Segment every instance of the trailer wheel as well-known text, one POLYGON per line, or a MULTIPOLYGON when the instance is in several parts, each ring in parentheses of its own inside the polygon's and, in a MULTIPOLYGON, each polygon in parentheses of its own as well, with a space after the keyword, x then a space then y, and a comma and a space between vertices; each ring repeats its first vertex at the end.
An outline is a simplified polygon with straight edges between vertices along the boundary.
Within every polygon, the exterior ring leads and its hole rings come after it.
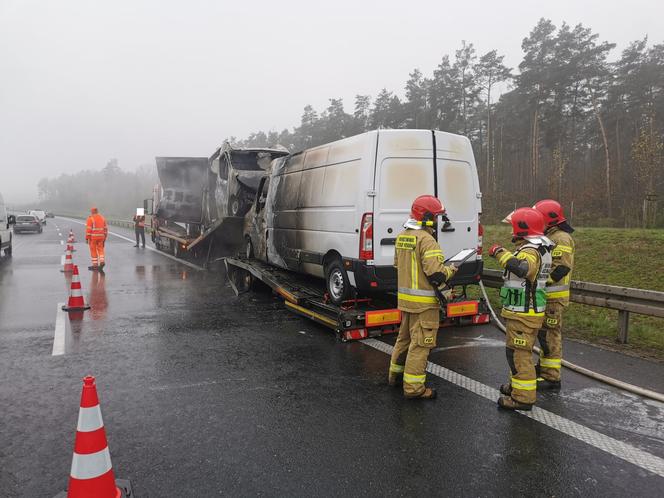
POLYGON ((339 305, 344 301, 349 299, 351 295, 351 285, 347 274, 340 260, 338 259, 334 259, 326 266, 325 271, 326 288, 331 300, 334 304, 339 305))

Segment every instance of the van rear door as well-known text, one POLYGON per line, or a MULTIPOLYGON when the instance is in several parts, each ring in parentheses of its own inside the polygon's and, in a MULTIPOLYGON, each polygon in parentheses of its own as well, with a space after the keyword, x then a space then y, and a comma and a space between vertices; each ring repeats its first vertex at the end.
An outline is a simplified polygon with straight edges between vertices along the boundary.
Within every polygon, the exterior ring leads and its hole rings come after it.
POLYGON ((428 194, 435 195, 434 180, 432 132, 427 130, 380 130, 378 137, 375 183, 376 196, 374 204, 374 263, 378 266, 393 266, 395 238, 402 231, 404 222, 409 218, 410 208, 414 199, 419 195, 428 194))
POLYGON ((479 183, 470 142, 464 137, 447 133, 424 130, 380 130, 378 139, 375 188, 377 194, 374 206, 374 263, 378 266, 387 266, 393 264, 395 238, 402 229, 402 225, 408 218, 413 200, 420 195, 429 194, 438 196, 445 206, 451 223, 447 229, 439 228, 438 239, 447 258, 463 249, 478 247, 478 214, 481 210, 479 195, 479 183), (434 140, 436 150, 434 159, 434 140))
POLYGON ((437 194, 445 206, 451 224, 448 230, 442 229, 439 233, 438 240, 446 256, 450 257, 463 249, 474 248, 478 247, 478 218, 481 211, 479 181, 471 145, 466 137, 442 132, 434 132, 436 145, 437 179, 437 194))

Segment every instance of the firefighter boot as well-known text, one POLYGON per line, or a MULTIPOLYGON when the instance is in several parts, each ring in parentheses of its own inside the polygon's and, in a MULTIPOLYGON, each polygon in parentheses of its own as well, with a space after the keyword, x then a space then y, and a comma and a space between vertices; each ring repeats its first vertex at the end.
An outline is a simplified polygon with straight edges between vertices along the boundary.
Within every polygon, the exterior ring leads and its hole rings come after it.
POLYGON ((556 381, 552 381, 538 376, 537 381, 537 390, 540 391, 546 390, 553 391, 559 391, 561 388, 561 380, 556 381))
POLYGON ((437 393, 436 389, 427 387, 422 393, 421 395, 413 397, 407 397, 407 399, 427 399, 432 400, 436 398, 437 397, 437 393))
POLYGON ((394 387, 401 387, 403 383, 403 373, 394 372, 391 368, 388 377, 388 385, 394 387))
POLYGON ((510 410, 531 411, 533 405, 531 404, 522 403, 513 399, 511 396, 503 396, 498 399, 498 406, 503 409, 510 410))
POLYGON ((511 384, 507 383, 508 384, 502 384, 500 387, 500 393, 506 396, 511 396, 512 390, 511 384))

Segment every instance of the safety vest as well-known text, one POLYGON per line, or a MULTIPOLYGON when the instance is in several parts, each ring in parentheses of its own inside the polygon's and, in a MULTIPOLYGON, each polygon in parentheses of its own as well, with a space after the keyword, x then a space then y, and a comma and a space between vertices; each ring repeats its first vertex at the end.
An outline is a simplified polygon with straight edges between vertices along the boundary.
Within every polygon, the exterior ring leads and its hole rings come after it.
POLYGON ((437 241, 427 231, 420 229, 407 229, 397 237, 395 245, 395 258, 394 263, 397 268, 398 280, 398 308, 403 311, 417 313, 430 309, 439 309, 440 304, 435 291, 428 279, 428 275, 432 275, 436 273, 442 273, 447 280, 451 275, 451 270, 444 265, 444 255, 437 241))
POLYGON ((539 266, 536 278, 532 283, 527 277, 519 277, 506 269, 503 274, 504 284, 500 291, 501 302, 504 310, 522 315, 535 316, 543 316, 546 308, 546 283, 550 273, 552 264, 551 249, 553 244, 547 237, 527 237, 527 243, 523 245, 513 254, 506 253, 510 257, 516 257, 526 249, 534 249, 539 255, 539 266))
POLYGON ((558 282, 548 281, 546 289, 548 302, 559 302, 565 304, 569 304, 571 278, 574 262, 574 256, 575 246, 574 241, 570 234, 554 226, 546 235, 556 244, 551 253, 552 257, 552 272, 558 265, 564 265, 570 269, 569 273, 558 282))
POLYGON ((86 227, 86 238, 100 238, 105 239, 107 236, 107 226, 105 218, 101 215, 97 213, 92 215, 88 217, 86 227))

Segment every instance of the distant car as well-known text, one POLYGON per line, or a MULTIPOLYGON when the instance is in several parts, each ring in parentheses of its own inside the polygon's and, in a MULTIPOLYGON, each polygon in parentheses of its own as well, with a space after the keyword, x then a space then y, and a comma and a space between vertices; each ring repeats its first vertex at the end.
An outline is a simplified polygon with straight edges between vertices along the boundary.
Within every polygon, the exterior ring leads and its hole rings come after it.
POLYGON ((53 212, 47 211, 45 215, 47 219, 48 218, 54 218, 55 216, 53 212))
POLYGON ((0 193, 0 253, 4 252, 4 255, 11 256, 12 252, 12 236, 11 225, 15 223, 15 217, 7 213, 2 195, 0 193))
POLYGON ((29 210, 28 213, 29 215, 33 215, 37 217, 41 223, 46 224, 46 212, 42 210, 29 210))
POLYGON ((19 234, 17 233, 29 232, 42 233, 43 229, 41 220, 37 216, 33 215, 20 215, 16 217, 16 222, 14 226, 14 233, 19 234))

